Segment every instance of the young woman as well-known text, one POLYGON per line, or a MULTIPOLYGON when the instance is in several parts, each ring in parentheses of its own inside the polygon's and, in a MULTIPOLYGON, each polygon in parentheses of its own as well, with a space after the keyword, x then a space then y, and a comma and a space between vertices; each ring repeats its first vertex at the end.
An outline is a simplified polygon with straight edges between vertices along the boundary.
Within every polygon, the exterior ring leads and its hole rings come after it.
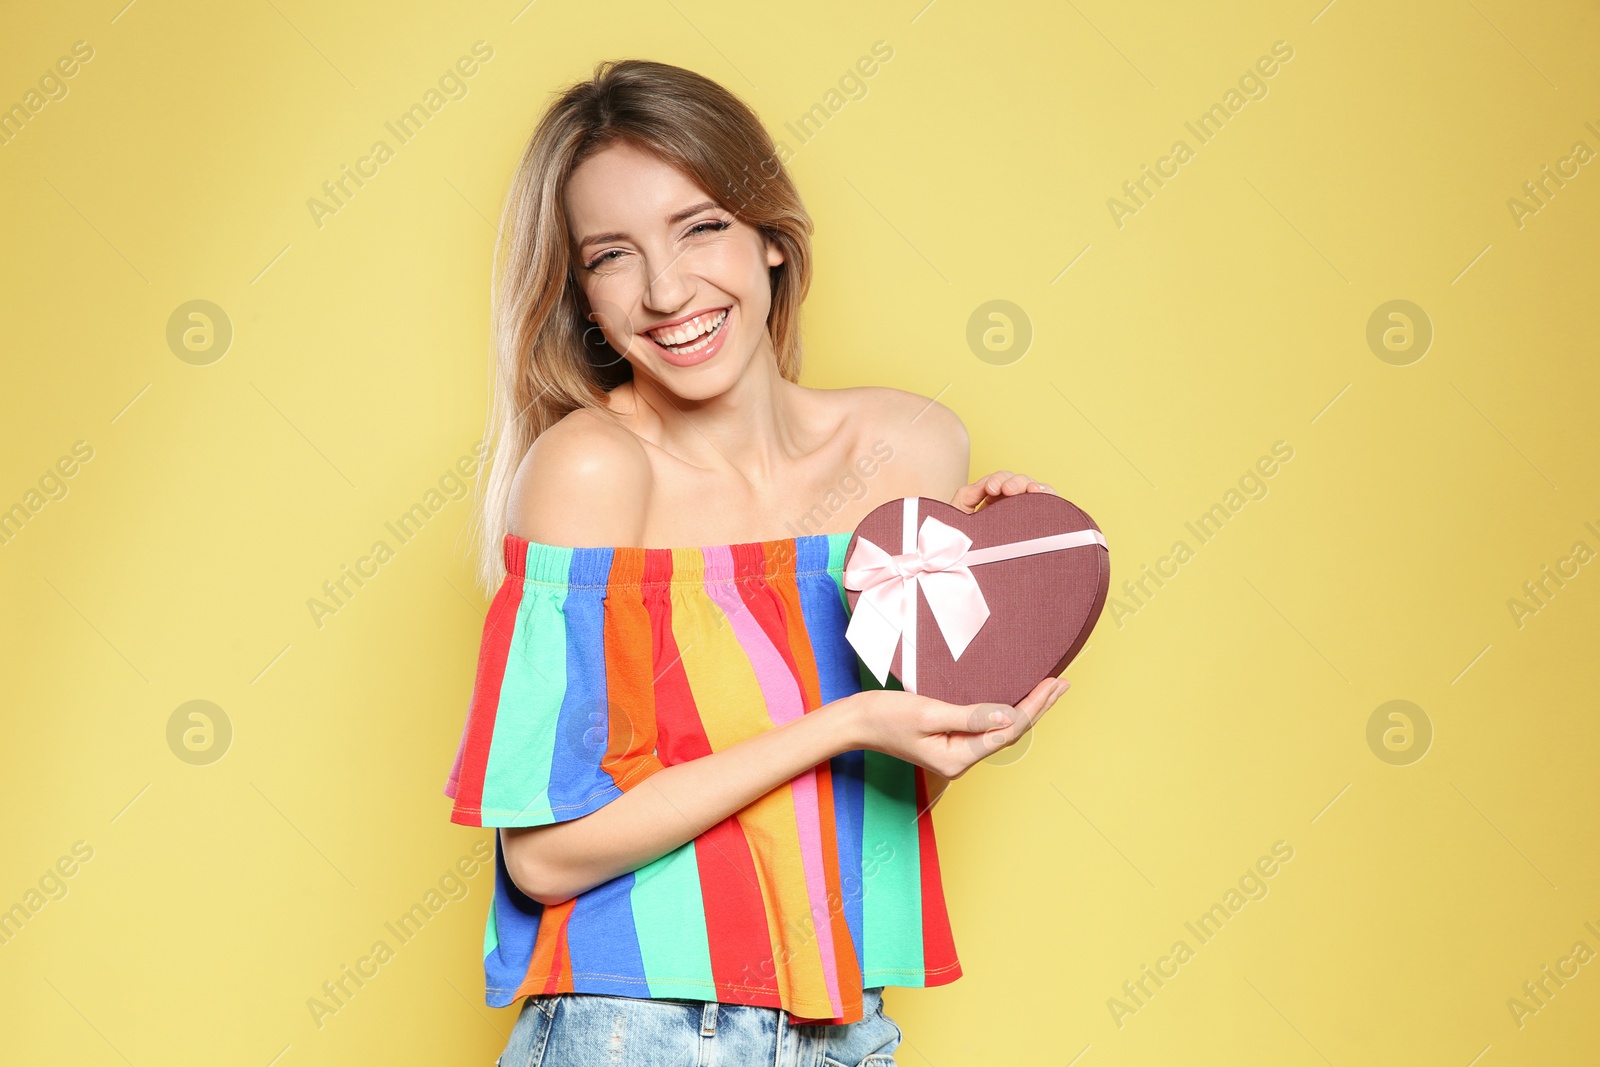
POLYGON ((942 892, 930 808, 950 781, 1030 729, 1068 684, 1047 678, 1021 704, 957 706, 878 685, 844 640, 843 550, 856 523, 882 502, 923 495, 972 511, 1001 496, 1054 489, 1005 470, 967 485, 968 441, 962 422, 939 402, 888 387, 818 390, 800 386, 799 310, 810 281, 810 220, 755 113, 718 84, 673 65, 609 61, 554 101, 529 140, 504 211, 495 322, 499 364, 492 420, 498 443, 481 502, 483 583, 494 591, 462 743, 447 787, 456 823, 498 827, 497 878, 484 941, 487 1003, 503 1007, 525 996, 502 1067, 599 1063, 889 1065, 902 1033, 883 1012, 882 987, 942 985, 960 976, 942 892))

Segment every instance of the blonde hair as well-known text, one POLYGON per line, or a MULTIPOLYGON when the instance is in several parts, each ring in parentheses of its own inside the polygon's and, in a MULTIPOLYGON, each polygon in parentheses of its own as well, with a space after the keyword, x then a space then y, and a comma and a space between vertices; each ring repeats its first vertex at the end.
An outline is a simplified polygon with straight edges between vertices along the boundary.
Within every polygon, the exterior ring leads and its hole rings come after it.
POLYGON ((507 505, 516 468, 538 435, 579 406, 607 412, 606 392, 632 377, 632 370, 584 315, 565 209, 565 187, 577 165, 598 151, 621 141, 647 151, 684 172, 726 210, 782 249, 784 262, 770 269, 772 297, 768 323, 780 375, 797 383, 801 364, 799 309, 810 285, 812 222, 761 121, 750 107, 718 83, 691 71, 661 62, 626 59, 598 62, 592 78, 565 87, 541 117, 524 150, 502 211, 491 289, 494 365, 486 439, 493 443, 487 474, 478 480, 473 516, 479 583, 491 594, 503 580, 507 505))

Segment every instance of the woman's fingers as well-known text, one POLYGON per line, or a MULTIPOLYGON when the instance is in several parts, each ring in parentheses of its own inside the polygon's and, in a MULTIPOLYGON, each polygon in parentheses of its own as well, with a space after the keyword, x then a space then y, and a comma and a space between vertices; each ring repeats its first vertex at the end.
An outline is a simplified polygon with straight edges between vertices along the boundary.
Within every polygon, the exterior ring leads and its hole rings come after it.
POLYGON ((1012 707, 996 703, 984 703, 969 705, 942 704, 935 730, 942 732, 965 733, 990 732, 999 729, 1025 729, 1044 710, 1049 707, 1070 684, 1065 679, 1052 676, 1040 681, 1029 694, 1012 707))
POLYGON ((997 471, 959 489, 950 502, 955 505, 971 513, 983 501, 999 494, 999 487, 1006 477, 1011 477, 1011 471, 997 471))
POLYGON ((1026 492, 1047 492, 1055 494, 1053 487, 1022 474, 1017 474, 1007 470, 1000 470, 983 477, 957 491, 951 503, 970 513, 996 499, 1026 492))
POLYGON ((1013 716, 1014 721, 1003 729, 1007 744, 1013 743, 1036 724, 1039 718, 1054 704, 1070 685, 1064 678, 1050 677, 1041 681, 1030 694, 1016 705, 1013 716))
POLYGON ((964 744, 974 763, 981 759, 1015 743, 1024 733, 1033 728, 1070 685, 1064 678, 1050 677, 1043 680, 1014 707, 995 704, 978 704, 959 709, 965 713, 950 720, 961 724, 951 728, 951 741, 964 744))
POLYGON ((981 734, 1009 724, 1011 709, 1001 704, 985 704, 959 705, 942 702, 935 702, 930 705, 937 709, 923 728, 929 734, 981 734), (1002 721, 1001 715, 1008 717, 1002 721))

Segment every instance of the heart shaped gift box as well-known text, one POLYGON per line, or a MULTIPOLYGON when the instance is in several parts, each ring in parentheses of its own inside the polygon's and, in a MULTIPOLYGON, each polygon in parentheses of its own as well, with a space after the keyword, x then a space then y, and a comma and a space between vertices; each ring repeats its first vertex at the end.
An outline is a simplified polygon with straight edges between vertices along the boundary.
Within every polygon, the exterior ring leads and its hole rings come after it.
POLYGON ((1104 536, 1087 513, 1057 494, 1040 492, 996 498, 972 513, 928 497, 905 497, 880 505, 859 523, 846 547, 843 579, 851 615, 845 636, 881 686, 892 673, 903 689, 955 704, 997 702, 1015 706, 1045 677, 1060 674, 1084 645, 1102 610, 1109 587, 1109 556, 1104 536))

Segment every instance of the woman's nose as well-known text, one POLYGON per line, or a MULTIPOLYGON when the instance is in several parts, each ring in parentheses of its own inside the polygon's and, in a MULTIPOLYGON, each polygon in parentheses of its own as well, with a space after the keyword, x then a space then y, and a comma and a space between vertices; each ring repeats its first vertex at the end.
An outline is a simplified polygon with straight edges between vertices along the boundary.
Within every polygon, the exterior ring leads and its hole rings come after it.
POLYGON ((689 294, 689 287, 680 267, 681 253, 674 252, 658 259, 646 258, 645 267, 648 272, 644 297, 645 303, 653 310, 665 313, 679 307, 689 294))

